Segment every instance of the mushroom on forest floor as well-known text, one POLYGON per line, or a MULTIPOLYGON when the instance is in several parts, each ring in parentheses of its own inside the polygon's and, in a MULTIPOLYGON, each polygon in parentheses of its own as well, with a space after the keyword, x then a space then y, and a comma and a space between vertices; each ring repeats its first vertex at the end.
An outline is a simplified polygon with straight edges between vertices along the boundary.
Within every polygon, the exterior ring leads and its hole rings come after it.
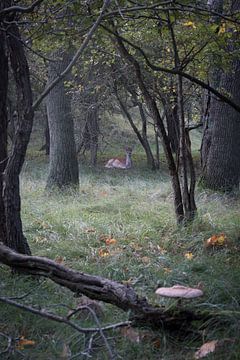
POLYGON ((179 301, 179 303, 181 299, 191 299, 199 297, 203 295, 203 291, 201 289, 197 288, 192 288, 180 285, 175 285, 171 287, 164 287, 158 288, 155 292, 156 294, 164 297, 173 298, 177 298, 179 301))

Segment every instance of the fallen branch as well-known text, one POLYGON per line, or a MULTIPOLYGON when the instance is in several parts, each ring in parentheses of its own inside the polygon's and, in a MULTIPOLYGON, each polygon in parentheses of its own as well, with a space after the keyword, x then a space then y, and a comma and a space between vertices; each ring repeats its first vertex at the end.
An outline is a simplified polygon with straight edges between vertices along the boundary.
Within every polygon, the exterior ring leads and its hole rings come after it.
MULTIPOLYGON (((132 287, 98 276, 91 275, 70 269, 47 258, 35 256, 30 256, 17 253, 0 243, 0 262, 13 268, 20 272, 31 275, 42 276, 50 279, 56 283, 69 289, 75 293, 83 295, 95 300, 100 300, 104 302, 112 304, 125 311, 131 311, 130 319, 134 325, 149 326, 153 328, 166 328, 171 329, 188 328, 192 321, 198 320, 209 319, 210 316, 197 313, 182 309, 176 310, 168 310, 149 304, 145 298, 140 298, 132 287)), ((36 312, 35 308, 32 312, 36 312)))

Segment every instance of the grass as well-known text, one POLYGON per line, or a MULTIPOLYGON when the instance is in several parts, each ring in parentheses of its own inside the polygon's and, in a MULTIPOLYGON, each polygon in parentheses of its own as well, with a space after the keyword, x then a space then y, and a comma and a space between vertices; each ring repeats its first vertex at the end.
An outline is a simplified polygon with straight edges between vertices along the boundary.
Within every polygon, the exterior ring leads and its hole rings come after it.
MULTIPOLYGON (((171 286, 175 284, 194 286, 201 283, 204 290, 204 297, 199 300, 186 302, 183 306, 193 310, 214 311, 219 321, 195 324, 199 334, 184 339, 162 332, 151 333, 150 329, 140 342, 132 341, 130 335, 115 331, 108 334, 111 345, 121 359, 158 359, 175 360, 193 359, 193 355, 197 348, 207 341, 218 339, 228 339, 219 353, 209 355, 208 359, 240 359, 239 329, 240 309, 239 303, 240 299, 239 251, 240 239, 239 194, 229 196, 199 189, 197 193, 198 216, 192 224, 185 228, 176 227, 172 202, 172 196, 169 178, 162 170, 158 173, 149 172, 143 165, 139 156, 135 168, 127 172, 103 169, 102 165, 94 171, 85 164, 80 165, 80 192, 56 193, 47 194, 44 190, 47 170, 45 157, 36 153, 30 153, 24 167, 21 184, 22 200, 22 218, 25 232, 33 253, 53 259, 62 259, 65 265, 88 273, 130 283, 140 295, 145 296, 154 304, 164 305, 168 308, 175 307, 177 302, 157 298, 154 292, 159 285, 171 286), (224 232, 229 240, 228 245, 217 249, 205 250, 204 241, 212 235, 224 232), (116 239, 116 243, 107 247, 102 240, 103 235, 116 239), (109 249, 109 256, 101 257, 99 251, 109 249), (191 258, 186 257, 187 252, 191 254, 191 258)), ((34 315, 0 304, 0 332, 7 333, 13 337, 24 336, 35 341, 35 346, 24 347, 21 351, 27 359, 67 359, 66 350, 70 348, 73 355, 84 349, 88 339, 76 333, 67 327, 39 318, 34 315)), ((46 280, 38 282, 31 278, 12 276, 7 267, 1 266, 0 280, 1 294, 8 296, 18 296, 30 292, 22 301, 27 304, 38 305, 63 314, 67 312, 61 303, 74 308, 79 301, 71 292, 46 280)), ((111 323, 126 320, 129 315, 105 303, 100 320, 101 324, 111 323)), ((92 359, 108 359, 108 355, 101 339, 96 337, 92 359)), ((96 326, 93 319, 78 319, 80 326, 96 326)), ((10 359, 22 359, 21 353, 14 353, 10 359)), ((1 348, 5 347, 4 338, 0 337, 1 348)), ((75 359, 86 359, 86 356, 80 355, 75 359)))

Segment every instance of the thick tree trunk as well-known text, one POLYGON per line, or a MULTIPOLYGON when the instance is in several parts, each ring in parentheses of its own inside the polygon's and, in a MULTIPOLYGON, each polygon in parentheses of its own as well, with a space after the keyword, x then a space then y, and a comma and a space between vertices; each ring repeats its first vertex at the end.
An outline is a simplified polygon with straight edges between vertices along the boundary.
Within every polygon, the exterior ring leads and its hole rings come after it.
MULTIPOLYGON (((47 98, 47 108, 50 138, 50 159, 49 172, 47 182, 47 189, 54 187, 63 188, 67 186, 78 186, 79 182, 78 163, 77 159, 74 135, 74 128, 71 110, 70 97, 66 94, 66 90, 64 84, 64 79, 51 90, 47 98)), ((67 67, 69 58, 66 54, 62 54, 59 50, 54 55, 55 61, 50 63, 48 71, 49 79, 49 83, 55 78, 67 67)))
MULTIPOLYGON (((7 51, 6 36, 5 32, 0 30, 0 80, 1 78, 0 85, 0 242, 6 243, 6 227, 5 210, 3 196, 3 174, 7 161, 7 125, 8 121, 7 116, 7 102, 8 80, 8 60, 7 51)), ((3 1, 0 5, 0 10, 2 9, 3 1)))
MULTIPOLYGON (((230 191, 239 187, 240 175, 240 135, 240 114, 234 109, 225 103, 213 98, 210 109, 209 120, 212 124, 211 132, 206 140, 208 143, 208 149, 203 152, 204 161, 203 162, 203 182, 207 187, 218 190, 230 191)), ((236 104, 240 104, 240 58, 232 60, 232 65, 230 70, 223 73, 221 77, 220 88, 230 95, 233 100, 236 104)), ((233 33, 228 45, 228 51, 233 53, 238 49, 236 44, 240 33, 233 33)), ((240 0, 236 1, 233 1, 233 11, 240 11, 240 0)))
POLYGON ((9 29, 8 43, 8 47, 10 55, 11 64, 16 84, 18 99, 17 98, 18 108, 18 122, 16 126, 12 147, 4 173, 3 196, 4 200, 6 223, 6 231, 7 235, 6 240, 4 243, 11 248, 21 253, 30 254, 30 249, 22 230, 21 213, 21 204, 19 184, 19 177, 25 157, 27 146, 29 142, 33 122, 32 95, 28 64, 24 52, 20 34, 17 25, 12 23, 9 29))
MULTIPOLYGON (((214 108, 214 98, 217 100, 212 93, 204 89, 203 98, 202 120, 203 126, 203 135, 201 147, 201 166, 203 170, 206 166, 206 164, 211 143, 212 134, 214 122, 213 116, 210 116, 210 110, 213 105, 214 108)), ((209 60, 210 67, 209 70, 208 79, 209 85, 216 89, 219 89, 220 81, 221 81, 222 69, 210 64, 214 63, 213 55, 210 55, 209 60)), ((223 11, 223 0, 213 0, 209 6, 211 10, 221 15, 223 11)), ((216 15, 212 15, 210 19, 210 23, 221 25, 221 17, 216 15)))

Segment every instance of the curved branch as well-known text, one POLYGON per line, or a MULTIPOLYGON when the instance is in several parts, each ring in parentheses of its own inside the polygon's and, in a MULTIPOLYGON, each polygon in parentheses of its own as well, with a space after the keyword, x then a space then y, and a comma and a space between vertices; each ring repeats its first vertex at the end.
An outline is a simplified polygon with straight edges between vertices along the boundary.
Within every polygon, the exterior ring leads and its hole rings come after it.
POLYGON ((169 73, 175 75, 179 75, 188 80, 200 86, 205 89, 214 94, 217 98, 226 103, 236 110, 236 111, 240 113, 240 106, 233 101, 232 99, 216 90, 216 89, 212 87, 208 84, 201 80, 185 72, 180 69, 170 69, 159 66, 152 64, 145 53, 143 49, 133 43, 112 30, 103 25, 100 26, 103 28, 109 33, 113 35, 129 45, 139 52, 143 57, 146 63, 153 71, 169 73))
MULTIPOLYGON (((198 320, 209 319, 212 315, 206 314, 194 313, 190 311, 182 309, 177 311, 176 309, 170 310, 149 304, 145 298, 140 298, 132 287, 98 276, 91 275, 70 269, 47 258, 35 256, 30 256, 17 253, 0 243, 0 262, 13 268, 22 273, 38 276, 42 276, 50 279, 56 283, 67 288, 76 293, 85 295, 92 299, 99 300, 112 304, 125 311, 131 310, 131 316, 130 320, 136 325, 140 325, 144 324, 153 328, 160 328, 164 327, 170 329, 188 329, 192 322, 198 320)), ((110 327, 103 327, 102 330, 106 330, 110 327)), ((14 306, 14 300, 10 300, 14 306)), ((35 308, 32 311, 36 313, 35 308)))

